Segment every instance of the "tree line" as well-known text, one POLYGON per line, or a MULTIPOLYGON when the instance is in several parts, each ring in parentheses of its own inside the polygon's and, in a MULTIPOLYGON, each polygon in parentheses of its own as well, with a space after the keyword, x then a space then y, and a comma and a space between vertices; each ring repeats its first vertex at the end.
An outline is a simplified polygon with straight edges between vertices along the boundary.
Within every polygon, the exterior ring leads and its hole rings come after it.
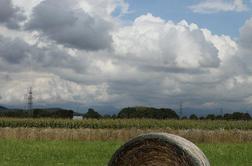
POLYGON ((5 117, 22 118, 65 118, 72 119, 74 114, 74 111, 70 110, 67 110, 59 108, 50 108, 46 109, 34 109, 31 111, 19 109, 10 109, 0 110, 0 117, 5 117))
POLYGON ((208 115, 204 117, 204 116, 199 117, 194 114, 190 115, 188 119, 188 117, 182 117, 182 119, 186 119, 199 120, 206 120, 204 119, 209 120, 250 120, 252 119, 249 113, 235 112, 233 113, 227 113, 223 115, 219 115, 209 114, 208 115))
POLYGON ((94 110, 95 109, 90 108, 87 113, 83 115, 83 118, 93 118, 97 119, 106 118, 114 118, 112 119, 119 118, 127 119, 134 118, 138 118, 159 119, 181 119, 202 120, 250 120, 252 119, 249 113, 236 112, 232 113, 228 113, 223 115, 219 115, 209 114, 208 115, 203 117, 204 116, 198 117, 197 115, 193 114, 188 117, 184 116, 185 117, 179 117, 175 111, 169 108, 159 108, 161 109, 150 107, 126 107, 128 108, 124 108, 116 115, 105 115, 103 116, 94 110))
POLYGON ((77 113, 72 110, 69 110, 58 108, 33 109, 31 113, 30 111, 19 109, 5 109, 1 108, 0 111, 0 117, 12 117, 27 118, 31 117, 36 118, 67 118, 71 119, 76 115, 81 116, 84 118, 103 119, 107 118, 111 118, 116 119, 116 118, 125 119, 134 119, 132 118, 139 119, 145 118, 148 119, 180 119, 203 120, 250 120, 252 119, 250 115, 251 114, 239 112, 229 113, 222 115, 218 115, 210 114, 206 116, 202 117, 198 117, 197 115, 193 114, 188 117, 184 116, 185 117, 179 117, 175 111, 169 108, 165 108, 143 107, 126 107, 121 110, 118 114, 110 115, 102 115, 98 113, 98 112, 91 108, 89 108, 87 113, 83 114, 77 113))
POLYGON ((126 119, 135 118, 140 118, 159 119, 178 119, 179 117, 176 113, 176 112, 171 109, 167 108, 160 108, 160 109, 149 107, 126 107, 128 108, 124 108, 116 115, 111 115, 113 116, 108 115, 104 115, 104 116, 101 115, 97 112, 94 109, 90 108, 87 113, 82 116, 85 118, 97 118, 95 119, 104 118, 128 118, 126 119))

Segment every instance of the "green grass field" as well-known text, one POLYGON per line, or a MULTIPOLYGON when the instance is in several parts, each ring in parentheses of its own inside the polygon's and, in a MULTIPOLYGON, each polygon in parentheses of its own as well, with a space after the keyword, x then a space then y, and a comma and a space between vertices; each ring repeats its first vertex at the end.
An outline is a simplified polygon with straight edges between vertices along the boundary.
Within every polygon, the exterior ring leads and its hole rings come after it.
MULTIPOLYGON (((93 166, 102 166, 106 165, 109 160, 116 149, 119 148, 122 142, 103 142, 99 141, 91 142, 84 142, 76 141, 78 142, 68 141, 35 141, 9 140, 0 140, 0 160, 1 166, 21 166, 34 165, 39 166, 72 165, 76 166, 80 165, 93 166)), ((251 142, 250 144, 200 144, 198 145, 205 153, 209 159, 212 166, 248 166, 252 165, 252 154, 251 152, 252 146, 251 142)))

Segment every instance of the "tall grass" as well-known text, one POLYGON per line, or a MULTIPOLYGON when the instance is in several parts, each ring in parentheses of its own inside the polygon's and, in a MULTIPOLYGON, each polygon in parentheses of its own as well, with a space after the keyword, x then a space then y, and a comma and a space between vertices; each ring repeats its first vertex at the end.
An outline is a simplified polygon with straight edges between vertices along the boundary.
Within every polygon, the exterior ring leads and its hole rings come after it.
POLYGON ((218 120, 214 121, 208 120, 164 120, 142 119, 103 119, 99 120, 93 119, 78 120, 62 119, 28 119, 6 118, 0 118, 0 127, 6 127, 15 128, 19 127, 30 128, 36 127, 39 128, 65 128, 76 129, 80 128, 103 129, 121 129, 126 128, 151 129, 155 128, 170 129, 199 129, 210 130, 221 129, 230 130, 234 129, 245 130, 252 130, 252 121, 232 121, 218 120))
POLYGON ((164 132, 178 135, 183 137, 195 143, 239 143, 252 142, 252 130, 247 131, 243 130, 209 130, 195 129, 185 130, 163 129, 138 129, 134 128, 128 129, 80 129, 46 128, 0 128, 0 139, 37 140, 69 140, 74 141, 78 140, 85 141, 126 141, 141 134, 152 132, 164 132))

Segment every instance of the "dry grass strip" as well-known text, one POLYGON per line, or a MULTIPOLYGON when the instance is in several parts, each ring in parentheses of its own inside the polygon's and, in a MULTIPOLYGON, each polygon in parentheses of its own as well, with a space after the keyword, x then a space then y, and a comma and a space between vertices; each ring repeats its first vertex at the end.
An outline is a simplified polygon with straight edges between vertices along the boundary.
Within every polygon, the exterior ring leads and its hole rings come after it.
POLYGON ((198 129, 184 130, 162 129, 139 129, 135 128, 129 129, 63 129, 41 128, 0 128, 0 139, 14 139, 45 140, 82 140, 91 141, 95 140, 99 141, 126 141, 139 135, 152 132, 163 132, 178 135, 187 139, 195 143, 247 143, 252 142, 252 130, 246 130, 248 131, 240 130, 222 130, 224 129, 216 130, 204 130, 198 129))

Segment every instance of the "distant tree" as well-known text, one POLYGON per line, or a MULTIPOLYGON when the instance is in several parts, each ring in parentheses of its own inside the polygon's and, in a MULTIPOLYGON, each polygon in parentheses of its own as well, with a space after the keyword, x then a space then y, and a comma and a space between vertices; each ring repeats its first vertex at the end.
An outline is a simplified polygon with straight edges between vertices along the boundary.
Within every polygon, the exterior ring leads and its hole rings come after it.
POLYGON ((213 120, 217 119, 216 118, 214 114, 210 114, 208 115, 207 115, 206 119, 213 120))
POLYGON ((48 109, 44 108, 46 109, 34 109, 33 112, 33 117, 36 118, 68 118, 72 119, 73 118, 73 114, 75 112, 71 110, 67 110, 59 108, 46 108, 48 109))
POLYGON ((224 119, 227 120, 251 120, 251 116, 247 113, 237 112, 233 112, 235 113, 229 114, 228 113, 224 115, 224 119))
POLYGON ((234 112, 231 116, 233 117, 231 118, 235 120, 239 120, 243 119, 243 113, 238 112, 234 112))
POLYGON ((184 120, 188 119, 187 116, 184 116, 180 119, 184 120))
POLYGON ((198 119, 203 120, 207 119, 203 116, 202 116, 198 119))
POLYGON ((247 120, 251 119, 250 115, 247 113, 235 112, 232 114, 232 118, 235 120, 247 120))
POLYGON ((216 118, 216 120, 221 120, 225 118, 221 115, 217 115, 216 118))
POLYGON ((26 110, 16 109, 9 109, 7 110, 1 110, 0 112, 0 116, 3 117, 12 117, 25 118, 30 117, 30 115, 26 110))
POLYGON ((83 115, 83 118, 89 118, 98 119, 102 117, 100 114, 93 109, 91 108, 89 108, 87 113, 83 115))
POLYGON ((198 117, 194 114, 192 114, 192 116, 191 114, 189 118, 192 120, 198 120, 198 117))
POLYGON ((243 120, 251 120, 251 117, 249 113, 245 113, 243 116, 243 120))
POLYGON ((163 108, 159 109, 150 107, 127 107, 129 108, 124 108, 119 112, 118 117, 121 118, 142 118, 159 119, 177 119, 179 118, 175 111, 171 109, 167 108, 163 108))
POLYGON ((56 111, 53 113, 52 114, 53 117, 60 118, 71 118, 72 120, 73 116, 73 112, 75 111, 69 110, 60 110, 56 111))
POLYGON ((107 114, 106 114, 102 117, 105 119, 110 119, 111 117, 111 115, 107 114))
POLYGON ((228 113, 226 113, 225 115, 224 113, 223 119, 227 120, 231 120, 232 119, 232 115, 228 113))
POLYGON ((111 119, 116 119, 117 117, 116 113, 115 115, 114 113, 111 117, 113 118, 111 119))

